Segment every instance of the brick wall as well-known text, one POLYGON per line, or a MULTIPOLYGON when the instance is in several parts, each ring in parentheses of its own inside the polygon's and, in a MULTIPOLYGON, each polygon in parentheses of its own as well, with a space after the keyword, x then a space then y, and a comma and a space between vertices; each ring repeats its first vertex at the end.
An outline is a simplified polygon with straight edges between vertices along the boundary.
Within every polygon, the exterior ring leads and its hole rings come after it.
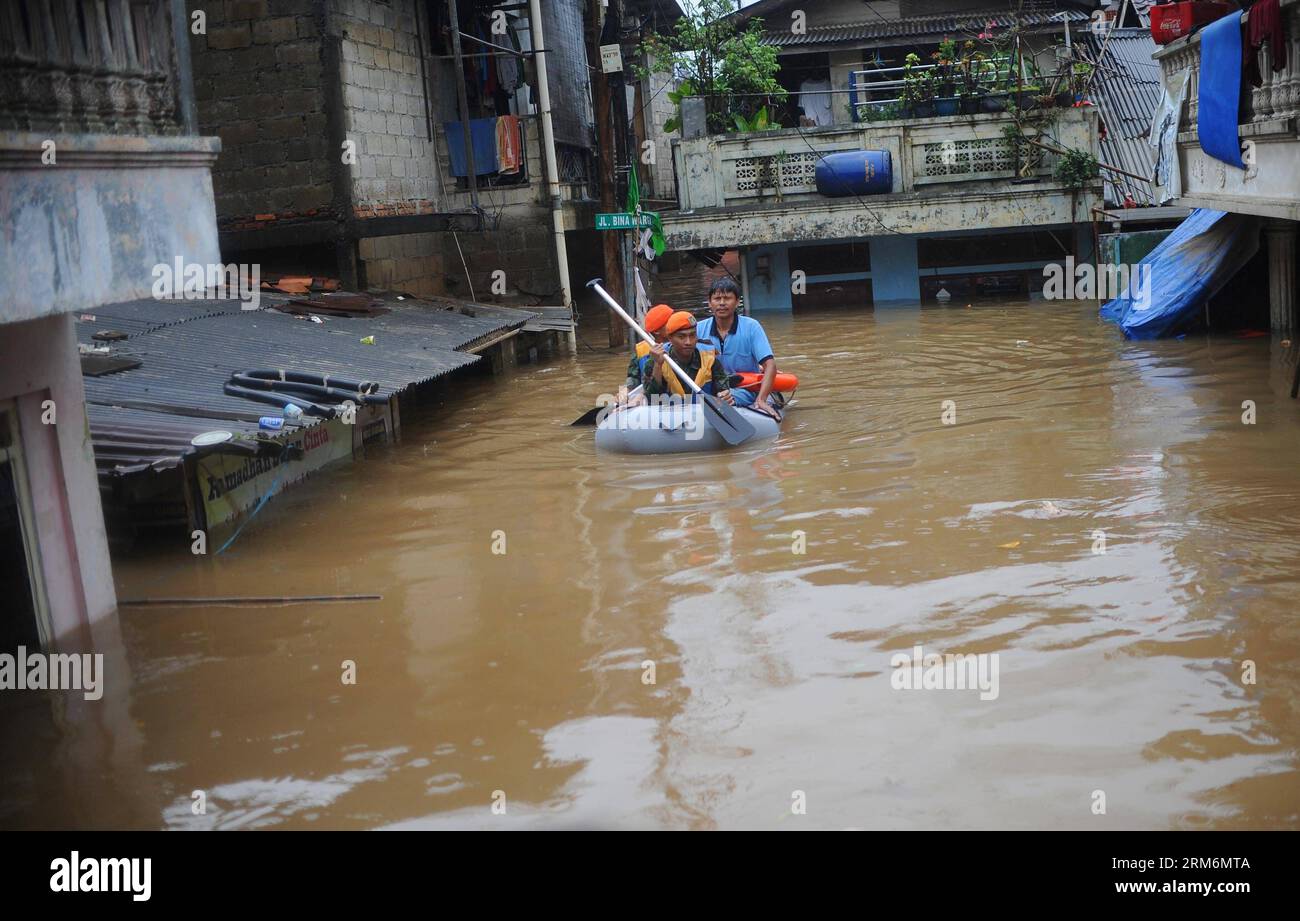
MULTIPOLYGON (((358 162, 349 168, 353 205, 363 210, 398 203, 435 203, 438 197, 436 166, 429 134, 429 116, 421 71, 421 48, 416 16, 422 14, 414 0, 331 0, 331 28, 340 35, 342 98, 347 137, 357 143, 358 162)), ((409 213, 421 210, 415 205, 409 213)))
MULTIPOLYGON (((453 62, 425 58, 428 100, 422 80, 419 54, 427 49, 428 25, 416 0, 331 0, 331 28, 340 36, 342 97, 347 136, 357 141, 358 163, 348 168, 355 214, 362 218, 470 208, 469 193, 455 190, 442 122, 458 119, 453 62)), ((549 292, 558 286, 548 210, 543 206, 544 176, 537 119, 526 121, 525 140, 530 183, 524 186, 480 191, 480 207, 500 216, 499 230, 477 233, 414 234, 361 240, 358 251, 368 286, 428 294, 471 295, 461 258, 463 253, 476 298, 493 301, 492 272, 505 270, 507 291, 549 292)))
POLYGON ((406 292, 420 296, 433 296, 449 293, 444 278, 444 238, 449 235, 441 233, 423 233, 362 239, 359 243, 359 256, 365 267, 367 286, 406 292))
MULTIPOLYGON (((271 223, 334 215, 335 204, 350 199, 351 217, 368 218, 469 208, 469 193, 455 191, 441 123, 458 118, 453 63, 426 57, 428 26, 421 1, 400 0, 189 0, 189 7, 207 13, 208 34, 191 37, 201 132, 221 136, 224 149, 213 173, 219 223, 223 229, 253 229, 271 223), (356 163, 344 164, 330 142, 329 105, 338 105, 344 136, 355 143, 356 163), (336 56, 337 71, 325 72, 336 56), (336 174, 344 188, 333 187, 336 174)), ((480 191, 480 207, 498 217, 498 230, 475 233, 426 233, 362 239, 358 245, 361 274, 368 286, 408 291, 414 294, 470 294, 460 256, 463 252, 477 297, 493 301, 492 272, 504 269, 508 294, 552 294, 558 285, 538 118, 525 118, 525 143, 530 181, 526 186, 480 191)))
POLYGON ((324 104, 320 2, 312 0, 188 0, 189 11, 203 9, 207 18, 207 35, 190 35, 200 134, 220 136, 223 150, 212 172, 218 221, 223 228, 242 225, 269 214, 285 219, 330 212, 333 189, 324 104))

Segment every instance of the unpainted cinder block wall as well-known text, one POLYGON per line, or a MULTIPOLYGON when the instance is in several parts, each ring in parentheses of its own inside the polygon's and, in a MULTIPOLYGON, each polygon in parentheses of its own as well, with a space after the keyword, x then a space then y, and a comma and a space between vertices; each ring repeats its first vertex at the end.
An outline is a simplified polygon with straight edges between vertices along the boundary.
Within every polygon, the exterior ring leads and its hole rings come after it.
POLYGON ((329 148, 322 35, 324 0, 188 0, 190 13, 201 10, 206 15, 206 34, 190 34, 200 134, 220 136, 223 149, 212 172, 219 226, 223 229, 249 229, 270 221, 314 218, 331 213, 334 194, 332 152, 329 148))
MULTIPOLYGON (((428 25, 421 4, 413 0, 330 0, 330 29, 339 41, 343 117, 347 138, 356 144, 356 162, 346 166, 354 216, 359 219, 431 213, 439 209, 439 185, 431 124, 435 101, 427 98, 425 82, 429 60, 428 25)), ((425 296, 447 293, 443 281, 443 248, 440 234, 424 233, 361 239, 357 251, 366 285, 425 296)))

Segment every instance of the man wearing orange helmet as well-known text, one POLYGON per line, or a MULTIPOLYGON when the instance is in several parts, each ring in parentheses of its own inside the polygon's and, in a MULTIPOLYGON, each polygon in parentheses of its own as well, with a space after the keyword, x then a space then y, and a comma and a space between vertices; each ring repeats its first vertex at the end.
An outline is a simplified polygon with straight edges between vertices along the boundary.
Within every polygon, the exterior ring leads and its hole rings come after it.
MULTIPOLYGON (((626 403, 629 392, 644 385, 650 373, 650 345, 643 340, 636 344, 635 353, 628 366, 625 383, 618 393, 618 403, 626 403)), ((654 337, 657 343, 666 342, 665 325, 673 313, 672 308, 665 304, 658 304, 647 311, 643 324, 644 329, 654 337)))
MULTIPOLYGON (((689 312, 679 311, 672 314, 664 328, 669 340, 672 360, 705 392, 713 394, 728 404, 734 404, 727 373, 713 351, 703 351, 697 348, 696 321, 689 312)), ((681 397, 690 397, 685 385, 665 361, 665 345, 658 343, 648 351, 653 362, 653 373, 648 375, 644 386, 647 396, 670 394, 681 397)))

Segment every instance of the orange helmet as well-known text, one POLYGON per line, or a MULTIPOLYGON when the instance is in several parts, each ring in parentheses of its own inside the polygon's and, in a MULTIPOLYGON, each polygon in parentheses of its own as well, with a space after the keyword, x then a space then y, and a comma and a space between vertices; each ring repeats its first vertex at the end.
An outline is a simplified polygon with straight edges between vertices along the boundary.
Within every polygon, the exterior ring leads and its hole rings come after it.
POLYGON ((653 334, 662 328, 673 314, 672 308, 665 304, 659 304, 651 308, 646 314, 644 321, 644 327, 646 331, 653 334))
POLYGON ((697 325, 693 315, 686 311, 678 311, 672 314, 665 327, 665 331, 669 336, 679 331, 697 325))

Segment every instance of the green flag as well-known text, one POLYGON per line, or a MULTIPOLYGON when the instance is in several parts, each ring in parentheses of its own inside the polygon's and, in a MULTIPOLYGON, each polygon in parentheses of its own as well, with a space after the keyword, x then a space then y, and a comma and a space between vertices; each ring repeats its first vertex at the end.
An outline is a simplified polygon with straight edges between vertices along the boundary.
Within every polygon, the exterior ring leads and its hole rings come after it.
POLYGON ((629 171, 628 188, 626 206, 626 211, 635 214, 639 212, 640 208, 639 183, 636 165, 633 163, 629 171))
MULTIPOLYGON (((641 212, 638 173, 635 161, 629 171, 629 176, 626 211, 638 216, 641 212)), ((666 248, 666 240, 661 219, 657 213, 651 213, 652 227, 651 244, 657 256, 662 256, 666 248)))

